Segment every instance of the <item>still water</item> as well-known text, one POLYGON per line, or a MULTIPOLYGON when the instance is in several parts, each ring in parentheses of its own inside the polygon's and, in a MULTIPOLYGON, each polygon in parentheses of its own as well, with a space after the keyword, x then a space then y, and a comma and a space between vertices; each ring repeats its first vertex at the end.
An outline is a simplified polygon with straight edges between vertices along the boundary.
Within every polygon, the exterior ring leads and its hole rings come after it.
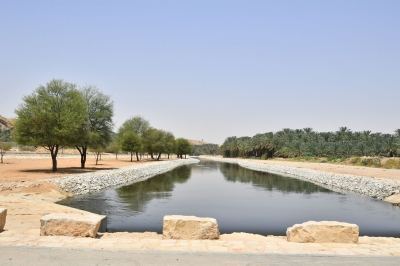
POLYGON ((310 220, 318 221, 327 220, 355 223, 360 226, 360 235, 379 236, 400 236, 400 208, 385 202, 365 196, 338 193, 308 182, 283 176, 249 170, 234 164, 221 163, 204 160, 197 164, 183 166, 141 182, 118 188, 66 199, 58 203, 65 205, 108 216, 107 227, 110 232, 124 231, 135 232, 154 231, 162 234, 163 215, 193 215, 201 217, 212 217, 217 219, 221 233, 242 232, 254 233, 264 235, 285 235, 287 227, 310 220))

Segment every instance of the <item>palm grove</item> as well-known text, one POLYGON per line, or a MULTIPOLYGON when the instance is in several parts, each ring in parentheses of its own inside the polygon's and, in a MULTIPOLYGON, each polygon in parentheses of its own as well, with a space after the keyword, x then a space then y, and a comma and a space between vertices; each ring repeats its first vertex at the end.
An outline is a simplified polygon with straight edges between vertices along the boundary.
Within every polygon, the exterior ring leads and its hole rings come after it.
POLYGON ((277 132, 270 132, 262 134, 257 134, 252 137, 228 137, 220 148, 221 152, 224 157, 247 157, 252 156, 265 158, 279 157, 290 158, 308 156, 338 158, 349 158, 353 156, 390 157, 400 156, 400 129, 395 130, 394 134, 373 133, 369 131, 353 132, 346 127, 340 127, 338 131, 334 132, 315 132, 312 128, 296 129, 295 130, 287 128, 277 132))
POLYGON ((175 139, 172 133, 151 127, 149 122, 139 116, 127 120, 119 129, 117 135, 112 132, 113 126, 114 104, 110 97, 101 92, 97 87, 89 85, 79 88, 74 84, 59 80, 53 79, 44 86, 40 86, 30 95, 23 97, 23 102, 15 111, 17 115, 13 132, 13 140, 20 144, 38 147, 43 147, 50 152, 52 160, 52 170, 57 172, 57 156, 61 147, 75 147, 80 153, 80 167, 85 169, 86 156, 89 149, 97 153, 107 150, 117 153, 122 150, 131 154, 131 161, 134 153, 139 161, 143 154, 149 154, 151 158, 159 160, 162 154, 177 154, 180 159, 191 152, 191 144, 185 139, 175 139))

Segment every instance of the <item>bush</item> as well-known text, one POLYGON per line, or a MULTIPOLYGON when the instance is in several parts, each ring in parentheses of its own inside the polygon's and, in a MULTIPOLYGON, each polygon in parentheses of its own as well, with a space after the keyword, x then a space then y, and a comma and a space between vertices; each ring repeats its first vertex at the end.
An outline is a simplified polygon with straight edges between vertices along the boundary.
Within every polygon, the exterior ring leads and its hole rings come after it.
POLYGON ((263 154, 261 157, 262 160, 267 160, 268 158, 267 154, 263 154))
POLYGON ((370 159, 364 158, 366 159, 362 159, 361 162, 363 165, 368 166, 366 165, 371 165, 372 163, 372 159, 370 159))
POLYGON ((381 159, 378 157, 377 157, 373 159, 373 165, 376 167, 380 167, 381 165, 381 159))
POLYGON ((400 160, 394 159, 390 159, 386 161, 383 166, 386 168, 400 168, 400 160))
POLYGON ((361 162, 361 158, 359 157, 352 157, 354 158, 350 158, 349 162, 352 164, 359 164, 361 162))

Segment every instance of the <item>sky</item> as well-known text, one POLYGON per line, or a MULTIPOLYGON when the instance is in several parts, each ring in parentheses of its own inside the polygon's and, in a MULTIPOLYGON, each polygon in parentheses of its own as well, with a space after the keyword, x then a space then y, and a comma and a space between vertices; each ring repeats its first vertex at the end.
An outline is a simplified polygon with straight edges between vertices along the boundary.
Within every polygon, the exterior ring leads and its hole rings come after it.
POLYGON ((22 96, 31 94, 39 85, 44 85, 52 79, 61 79, 82 86, 91 84, 112 97, 115 107, 115 131, 128 118, 139 115, 150 121, 153 127, 170 131, 176 136, 222 144, 228 136, 248 136, 282 129, 311 127, 317 131, 334 131, 343 125, 355 131, 362 130, 389 133, 400 127, 400 1, 339 0, 333 1, 270 1, 266 0, 256 1, 171 1, 38 1, 0 0, 0 115, 10 118, 16 116, 14 111, 22 101, 22 96))

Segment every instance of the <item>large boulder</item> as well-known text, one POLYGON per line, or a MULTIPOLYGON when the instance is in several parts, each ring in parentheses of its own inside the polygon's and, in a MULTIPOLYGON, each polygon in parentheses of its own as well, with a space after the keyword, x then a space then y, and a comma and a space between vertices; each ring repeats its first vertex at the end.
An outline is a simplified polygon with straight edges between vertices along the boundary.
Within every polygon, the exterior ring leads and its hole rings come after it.
POLYGON ((314 221, 310 221, 300 224, 296 224, 288 228, 286 233, 287 235, 287 241, 291 242, 308 243, 358 243, 359 237, 359 228, 356 224, 344 223, 345 222, 327 221, 316 222, 314 221))
POLYGON ((169 216, 165 216, 163 226, 163 237, 166 239, 185 239, 189 240, 200 239, 219 239, 220 234, 217 223, 216 219, 212 218, 204 218, 192 216, 186 216, 173 215, 169 216))
POLYGON ((40 233, 41 236, 62 236, 85 237, 95 237, 97 233, 101 223, 102 219, 104 219, 104 216, 93 214, 77 214, 57 213, 53 213, 42 217, 40 220, 41 224, 40 233))
POLYGON ((0 208, 0 230, 1 232, 4 228, 6 222, 7 210, 8 209, 0 208))

